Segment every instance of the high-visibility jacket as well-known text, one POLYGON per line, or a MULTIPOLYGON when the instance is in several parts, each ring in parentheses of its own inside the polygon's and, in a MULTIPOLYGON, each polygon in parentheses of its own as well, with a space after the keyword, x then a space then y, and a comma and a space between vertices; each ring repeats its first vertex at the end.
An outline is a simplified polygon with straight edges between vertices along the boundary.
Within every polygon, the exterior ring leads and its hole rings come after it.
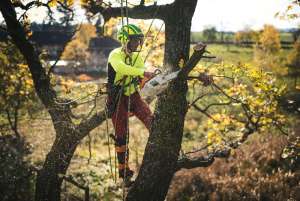
POLYGON ((109 86, 116 85, 124 85, 124 90, 123 94, 127 96, 131 95, 139 89, 139 84, 135 81, 139 78, 143 78, 145 67, 143 60, 140 55, 136 52, 133 52, 130 57, 132 57, 130 59, 127 55, 127 63, 125 62, 126 56, 125 52, 123 51, 121 47, 113 50, 110 54, 108 60, 108 84, 109 86), (124 76, 127 76, 125 80, 123 80, 124 76), (131 59, 131 65, 128 65, 130 62, 131 59))

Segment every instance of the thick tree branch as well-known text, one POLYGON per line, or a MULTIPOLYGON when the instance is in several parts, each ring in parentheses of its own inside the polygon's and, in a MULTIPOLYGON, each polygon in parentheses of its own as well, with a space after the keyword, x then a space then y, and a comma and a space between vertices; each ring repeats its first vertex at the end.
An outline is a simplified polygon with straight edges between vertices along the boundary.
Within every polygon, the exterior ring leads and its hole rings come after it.
MULTIPOLYGON (((140 19, 152 19, 154 18, 164 20, 168 9, 170 5, 168 4, 166 5, 154 5, 148 6, 140 5, 128 8, 128 16, 129 18, 140 19)), ((94 14, 101 13, 104 18, 105 21, 107 21, 111 18, 122 17, 122 10, 123 8, 123 12, 125 8, 119 7, 110 7, 106 8, 101 5, 97 5, 94 1, 94 3, 90 3, 87 8, 88 11, 94 14)), ((125 17, 124 15, 123 13, 123 17, 125 17)))
POLYGON ((21 1, 17 1, 12 4, 15 8, 20 8, 24 10, 28 10, 29 9, 34 5, 38 3, 37 1, 32 1, 26 4, 23 4, 21 1))
POLYGON ((202 43, 199 43, 193 47, 194 51, 192 55, 189 59, 186 64, 182 69, 178 76, 180 78, 187 79, 188 75, 193 69, 197 64, 203 56, 204 52, 205 54, 206 45, 202 43))
MULTIPOLYGON (((197 158, 190 158, 185 155, 182 159, 178 160, 177 165, 177 171, 183 168, 190 169, 200 167, 207 167, 211 165, 214 161, 214 158, 226 158, 230 156, 230 148, 235 149, 237 148, 248 139, 248 137, 256 131, 257 131, 260 119, 259 117, 253 126, 250 122, 246 122, 245 127, 246 129, 241 139, 235 142, 229 143, 227 148, 223 150, 219 150, 214 152, 210 154, 206 157, 202 156, 197 158)), ((195 153, 203 150, 204 149, 199 149, 199 150, 188 152, 189 153, 195 153)))
POLYGON ((78 139, 80 139, 86 136, 90 131, 94 129, 102 123, 107 117, 105 110, 103 110, 101 111, 96 113, 90 118, 82 122, 78 125, 76 129, 78 132, 79 136, 78 137, 77 135, 78 139))
POLYGON ((177 161, 177 171, 184 168, 186 169, 190 169, 200 167, 207 167, 214 163, 215 158, 225 158, 229 157, 230 153, 230 151, 229 149, 225 149, 227 150, 217 151, 208 155, 207 157, 203 156, 196 158, 189 158, 185 157, 177 161))
POLYGON ((141 0, 140 2, 140 6, 144 6, 145 2, 145 0, 141 0))
POLYGON ((89 196, 90 198, 89 193, 89 187, 82 184, 81 184, 75 180, 72 176, 64 176, 66 175, 62 176, 63 179, 67 182, 68 182, 81 189, 84 190, 85 194, 85 201, 89 201, 90 200, 89 196))
POLYGON ((14 2, 12 5, 16 8, 20 8, 24 10, 25 12, 19 17, 19 21, 25 14, 26 16, 26 12, 35 6, 37 7, 42 6, 46 8, 47 8, 47 9, 50 15, 51 13, 52 15, 52 11, 49 5, 50 1, 50 0, 46 3, 45 3, 38 1, 32 1, 26 4, 21 3, 23 2, 17 1, 19 2, 14 2))

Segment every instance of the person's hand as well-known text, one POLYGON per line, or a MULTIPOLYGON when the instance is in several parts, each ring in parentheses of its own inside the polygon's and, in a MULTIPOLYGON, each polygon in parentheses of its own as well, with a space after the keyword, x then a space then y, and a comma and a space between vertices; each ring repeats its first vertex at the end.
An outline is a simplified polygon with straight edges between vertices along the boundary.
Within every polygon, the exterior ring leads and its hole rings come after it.
POLYGON ((202 84, 205 86, 211 85, 209 84, 213 83, 213 77, 212 76, 205 73, 200 73, 199 78, 200 81, 204 83, 202 84))
POLYGON ((146 82, 153 78, 156 74, 151 72, 146 72, 145 70, 144 75, 144 77, 140 79, 140 88, 143 88, 146 82))
POLYGON ((153 78, 156 74, 151 72, 144 72, 144 77, 148 79, 149 79, 153 78))

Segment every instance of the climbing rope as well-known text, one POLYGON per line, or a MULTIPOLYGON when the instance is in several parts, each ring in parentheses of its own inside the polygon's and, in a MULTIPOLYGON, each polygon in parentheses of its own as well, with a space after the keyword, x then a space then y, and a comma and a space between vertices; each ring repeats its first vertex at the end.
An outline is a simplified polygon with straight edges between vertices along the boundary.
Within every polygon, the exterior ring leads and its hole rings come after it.
MULTIPOLYGON (((131 89, 130 84, 129 86, 129 94, 128 98, 127 113, 127 130, 126 135, 125 152, 125 161, 124 159, 125 163, 124 176, 124 181, 122 186, 123 190, 122 189, 123 193, 123 201, 125 201, 125 187, 127 180, 127 173, 126 175, 127 171, 127 166, 129 162, 128 156, 128 152, 129 136, 129 119, 130 105, 131 89)), ((130 75, 129 80, 131 84, 131 82, 132 78, 130 75)))
MULTIPOLYGON (((142 43, 140 51, 139 50, 138 54, 133 63, 133 65, 135 64, 137 59, 139 55, 142 50, 146 40, 147 40, 149 34, 152 26, 155 20, 155 16, 156 17, 159 10, 159 9, 158 5, 152 17, 151 23, 150 24, 145 35, 145 41, 142 43)), ((155 0, 154 3, 155 4, 157 4, 157 0, 155 0)))
MULTIPOLYGON (((151 51, 154 49, 153 42, 152 45, 150 49, 148 51, 146 56, 145 57, 144 62, 145 64, 147 60, 149 55, 150 55, 151 51)), ((164 25, 164 23, 162 23, 160 27, 158 32, 153 40, 153 41, 157 41, 157 39, 164 25)))
MULTIPOLYGON (((109 160, 110 170, 112 178, 114 178, 113 173, 112 162, 111 158, 112 158, 111 156, 110 143, 109 129, 108 122, 108 114, 107 103, 105 107, 105 108, 106 128, 106 133, 108 146, 109 160)), ((115 181, 116 183, 116 180, 115 181)))

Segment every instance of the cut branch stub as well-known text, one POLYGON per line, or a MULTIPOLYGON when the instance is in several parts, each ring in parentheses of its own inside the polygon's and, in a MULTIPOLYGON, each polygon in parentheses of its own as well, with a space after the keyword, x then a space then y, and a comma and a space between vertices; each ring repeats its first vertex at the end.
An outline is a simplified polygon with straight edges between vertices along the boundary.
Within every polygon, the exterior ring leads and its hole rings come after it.
POLYGON ((206 45, 203 43, 200 42, 198 43, 193 47, 194 51, 205 51, 206 45))
POLYGON ((206 45, 202 43, 198 43, 193 47, 194 51, 192 55, 189 59, 186 64, 183 68, 178 76, 179 78, 186 79, 188 75, 193 69, 197 64, 203 56, 204 52, 205 54, 206 45))

